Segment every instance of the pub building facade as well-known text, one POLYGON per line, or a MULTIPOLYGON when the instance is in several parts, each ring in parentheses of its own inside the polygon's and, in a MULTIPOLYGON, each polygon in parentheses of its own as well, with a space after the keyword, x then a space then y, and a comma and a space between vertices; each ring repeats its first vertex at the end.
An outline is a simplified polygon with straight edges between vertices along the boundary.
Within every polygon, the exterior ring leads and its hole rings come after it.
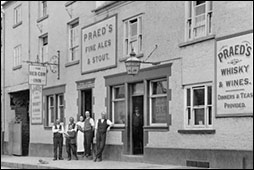
MULTIPOLYGON (((88 110, 96 121, 102 111, 106 111, 108 117, 114 124, 107 136, 106 146, 103 157, 110 160, 146 162, 216 168, 253 168, 253 15, 253 2, 232 1, 81 1, 6 1, 3 6, 5 13, 5 31, 4 58, 5 76, 2 100, 4 104, 2 111, 4 138, 4 154, 39 156, 53 156, 52 126, 55 119, 60 117, 61 123, 67 125, 69 117, 74 117, 75 121, 88 110), (43 80, 45 85, 31 85, 28 75, 39 75, 31 72, 30 65, 42 65, 35 62, 43 63, 47 70, 43 80), (137 59, 151 63, 141 63, 139 72, 135 75, 127 74, 125 62, 133 51, 137 59), (133 127, 136 108, 141 116, 141 133, 137 134, 133 127), (139 144, 133 142, 141 135, 139 144)), ((36 83, 42 82, 43 73, 36 83)))

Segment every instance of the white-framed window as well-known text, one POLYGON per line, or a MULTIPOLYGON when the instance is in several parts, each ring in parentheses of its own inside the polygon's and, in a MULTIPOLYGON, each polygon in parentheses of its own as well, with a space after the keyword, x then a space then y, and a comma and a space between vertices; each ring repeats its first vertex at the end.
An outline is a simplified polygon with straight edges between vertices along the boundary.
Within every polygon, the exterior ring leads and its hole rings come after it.
POLYGON ((212 34, 212 26, 211 22, 212 18, 212 1, 186 1, 186 40, 191 40, 202 37, 212 34))
POLYGON ((62 94, 53 94, 55 95, 50 95, 46 96, 47 107, 46 112, 46 122, 45 126, 49 127, 53 126, 54 123, 56 119, 60 118, 60 122, 63 122, 64 120, 64 95, 62 94))
POLYGON ((126 21, 124 21, 124 41, 123 45, 124 45, 123 49, 124 53, 124 56, 128 56, 132 50, 133 49, 136 54, 138 54, 142 53, 143 47, 142 27, 142 16, 138 16, 136 17, 135 17, 126 21))
POLYGON ((22 8, 21 7, 23 6, 19 5, 18 6, 14 8, 14 25, 20 24, 22 21, 22 17, 21 19, 22 15, 22 9, 21 11, 22 8))
POLYGON ((48 35, 46 35, 48 34, 44 35, 39 38, 40 44, 40 56, 41 60, 39 61, 44 62, 45 62, 49 61, 48 54, 48 35))
POLYGON ((47 1, 39 1, 39 18, 42 18, 47 16, 48 14, 47 8, 48 4, 47 6, 47 1))
POLYGON ((112 106, 112 121, 116 126, 119 125, 124 125, 126 121, 125 118, 126 120, 125 112, 126 112, 125 95, 125 89, 124 85, 118 85, 120 86, 116 86, 112 87, 112 106))
POLYGON ((212 107, 213 109, 212 100, 212 86, 210 85, 201 85, 197 86, 191 86, 185 87, 185 112, 184 110, 185 126, 187 128, 211 128, 212 126, 213 118, 213 114, 212 107))
POLYGON ((167 79, 165 78, 166 79, 162 79, 154 80, 150 81, 149 99, 149 105, 150 109, 149 110, 150 114, 149 117, 150 125, 162 125, 162 126, 166 125, 166 117, 168 104, 167 103, 167 79))
POLYGON ((79 22, 77 21, 69 25, 69 53, 68 62, 70 62, 78 60, 79 52, 79 22))
POLYGON ((15 47, 14 50, 14 57, 13 60, 14 58, 14 62, 13 66, 16 67, 21 65, 21 45, 19 45, 15 47))
POLYGON ((56 97, 57 101, 56 102, 57 106, 56 115, 56 119, 60 118, 60 122, 63 122, 64 120, 64 98, 63 94, 58 94, 60 95, 56 95, 57 99, 56 97))

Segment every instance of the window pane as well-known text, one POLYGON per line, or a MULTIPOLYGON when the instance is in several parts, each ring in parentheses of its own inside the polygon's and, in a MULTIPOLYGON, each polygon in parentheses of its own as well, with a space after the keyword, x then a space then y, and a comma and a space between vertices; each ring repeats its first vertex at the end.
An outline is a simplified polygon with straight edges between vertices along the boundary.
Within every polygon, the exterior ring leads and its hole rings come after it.
POLYGON ((125 101, 116 101, 118 102, 114 102, 114 120, 115 122, 113 123, 118 124, 125 124, 125 101))
POLYGON ((195 119, 194 124, 197 125, 204 125, 204 119, 205 121, 204 116, 204 108, 200 108, 202 109, 194 109, 194 115, 195 119))
POLYGON ((212 88, 213 87, 209 86, 208 87, 207 93, 209 94, 207 94, 208 98, 208 105, 211 105, 212 103, 212 88))
POLYGON ((152 123, 166 123, 167 106, 167 98, 165 97, 158 97, 156 98, 152 98, 152 123))
POLYGON ((212 123, 212 107, 210 105, 208 108, 208 124, 211 125, 212 123))
POLYGON ((133 19, 135 20, 131 20, 130 23, 130 34, 131 38, 132 36, 136 36, 137 34, 138 27, 137 26, 137 19, 133 19))
POLYGON ((191 108, 187 108, 188 116, 188 125, 192 124, 191 123, 191 108))
POLYGON ((60 122, 64 122, 64 107, 62 105, 60 108, 60 122))
POLYGON ((153 95, 160 94, 166 94, 167 92, 167 81, 165 80, 161 80, 163 81, 152 82, 152 93, 153 95))
POLYGON ((204 101, 205 97, 203 96, 205 96, 204 89, 194 89, 193 92, 193 105, 195 106, 204 105, 204 101))
POLYGON ((187 89, 187 106, 190 106, 190 102, 191 98, 190 89, 187 89))
POLYGON ((50 106, 54 106, 54 98, 53 97, 49 97, 50 99, 50 106))
POLYGON ((59 95, 59 105, 63 105, 64 101, 63 103, 63 95, 59 95))
POLYGON ((51 119, 51 123, 54 123, 54 107, 50 107, 50 111, 51 119))
POLYGON ((144 87, 143 83, 135 83, 137 84, 133 84, 133 93, 131 94, 135 95, 139 95, 144 94, 144 87))
POLYGON ((132 41, 130 43, 130 50, 132 50, 133 49, 135 53, 136 53, 140 52, 138 50, 138 41, 136 40, 132 41))
POLYGON ((115 97, 114 95, 115 99, 124 98, 125 96, 124 86, 118 86, 120 87, 116 87, 114 88, 115 92, 115 97))

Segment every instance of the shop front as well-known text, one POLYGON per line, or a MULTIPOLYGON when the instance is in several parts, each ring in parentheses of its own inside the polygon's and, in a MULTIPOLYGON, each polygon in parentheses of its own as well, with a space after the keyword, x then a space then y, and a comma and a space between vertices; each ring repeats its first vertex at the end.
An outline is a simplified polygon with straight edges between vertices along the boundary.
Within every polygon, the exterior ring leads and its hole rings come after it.
POLYGON ((169 78, 171 75, 171 64, 166 64, 164 65, 147 68, 140 70, 139 74, 134 76, 123 73, 107 76, 105 76, 105 84, 107 88, 107 111, 109 113, 109 118, 113 121, 114 125, 113 130, 122 132, 122 138, 123 146, 121 154, 125 155, 139 155, 141 156, 145 154, 145 149, 148 142, 148 131, 169 131, 169 126, 171 123, 171 116, 169 112, 169 102, 171 99, 171 89, 169 89, 169 78))

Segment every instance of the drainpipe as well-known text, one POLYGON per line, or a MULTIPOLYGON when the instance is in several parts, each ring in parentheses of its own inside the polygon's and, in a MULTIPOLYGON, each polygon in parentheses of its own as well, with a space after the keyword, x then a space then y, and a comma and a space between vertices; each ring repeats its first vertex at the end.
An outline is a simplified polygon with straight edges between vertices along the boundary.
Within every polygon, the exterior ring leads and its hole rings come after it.
POLYGON ((1 155, 3 152, 4 134, 5 130, 5 15, 4 10, 3 12, 1 8, 2 19, 1 23, 2 27, 2 31, 3 35, 1 35, 3 41, 1 42, 2 44, 1 50, 3 50, 3 56, 1 56, 2 65, 0 66, 2 67, 1 72, 2 73, 1 76, 2 77, 1 82, 2 82, 1 85, 1 117, 1 155))

